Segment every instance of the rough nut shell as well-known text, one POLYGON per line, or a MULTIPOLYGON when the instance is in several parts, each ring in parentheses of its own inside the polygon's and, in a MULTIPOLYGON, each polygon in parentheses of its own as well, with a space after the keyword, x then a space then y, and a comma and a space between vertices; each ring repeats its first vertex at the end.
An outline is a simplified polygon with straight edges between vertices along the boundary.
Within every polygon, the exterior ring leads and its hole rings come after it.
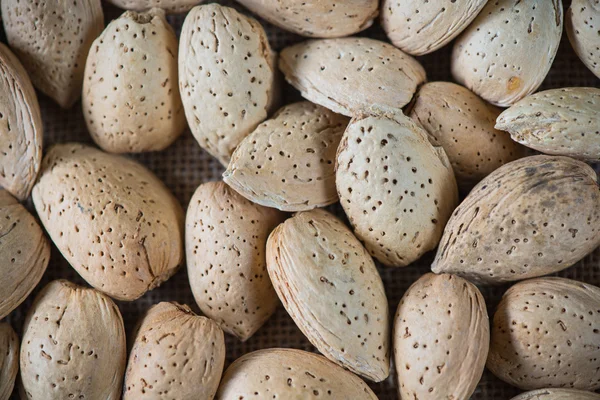
POLYGON ((512 140, 508 134, 494 129, 496 119, 500 113, 499 109, 490 105, 462 86, 447 82, 432 82, 422 86, 417 94, 409 116, 426 130, 431 144, 443 147, 451 163, 459 185, 462 189, 468 189, 502 165, 508 162, 516 160, 524 155, 524 149, 512 140))
POLYGON ((82 102, 86 124, 92 138, 103 150, 116 153, 152 151, 163 150, 179 137, 186 125, 185 116, 178 89, 177 59, 178 45, 175 33, 165 18, 164 10, 153 9, 146 13, 126 12, 117 19, 113 20, 94 42, 86 63, 82 102))
POLYGON ((338 366, 319 355, 295 349, 265 349, 246 354, 232 363, 225 372, 215 399, 220 400, 236 400, 255 397, 265 398, 274 396, 278 399, 300 399, 324 396, 334 399, 346 399, 377 400, 376 396, 372 391, 360 378, 338 366))
POLYGON ((32 194, 34 205, 41 221, 52 240, 67 260, 89 284, 119 300, 133 300, 159 285, 175 273, 183 257, 183 213, 178 202, 159 179, 142 165, 125 158, 105 153, 91 147, 72 143, 57 145, 50 149, 44 158, 42 172, 32 194))
POLYGON ((350 122, 338 149, 336 182, 341 204, 353 227, 356 235, 365 245, 370 254, 387 266, 406 266, 419 258, 426 252, 435 248, 442 234, 443 228, 458 201, 457 187, 451 165, 443 149, 431 145, 424 131, 411 120, 400 113, 377 113, 373 115, 359 115, 350 122))
POLYGON ((0 164, 3 168, 0 172, 0 185, 21 201, 28 198, 40 168, 42 157, 43 129, 40 110, 35 91, 24 68, 17 58, 4 44, 0 43, 0 93, 4 94, 0 98, 0 164))
POLYGON ((267 245, 267 267, 274 287, 285 308, 299 328, 317 349, 332 361, 368 379, 378 382, 384 380, 389 374, 389 332, 388 305, 382 281, 373 261, 359 241, 345 225, 330 213, 319 209, 299 213, 279 226, 271 233, 267 245))
POLYGON ((81 97, 85 63, 93 40, 101 33, 104 26, 104 17, 100 0, 87 0, 71 1, 63 0, 41 1, 27 0, 14 1, 8 0, 1 3, 4 26, 8 42, 25 67, 34 86, 55 101, 63 108, 69 108, 81 97))
POLYGON ((274 312, 278 304, 278 299, 273 288, 266 269, 266 242, 271 231, 285 218, 285 214, 273 209, 255 204, 246 199, 222 182, 209 182, 199 186, 189 203, 186 218, 186 255, 188 276, 195 300, 204 314, 217 322, 222 329, 244 341, 253 335, 274 312))
POLYGON ((11 397, 19 366, 19 340, 16 334, 12 328, 8 323, 0 323, 0 400, 7 400, 11 397))
POLYGON ((562 33, 563 19, 562 0, 531 0, 527 1, 499 0, 488 2, 475 20, 455 41, 451 62, 452 75, 457 82, 468 88, 487 101, 499 106, 509 106, 535 91, 540 85, 549 71, 557 51, 562 33))
POLYGON ((448 0, 435 1, 397 0, 383 0, 381 7, 381 23, 388 37, 393 44, 409 54, 418 55, 428 54, 446 45, 468 26, 486 4, 488 0, 468 0, 464 1, 448 0))
POLYGON ((284 2, 271 0, 237 0, 255 14, 275 25, 292 32, 303 36, 329 38, 350 36, 371 26, 378 13, 378 0, 346 0, 340 3, 333 0, 288 0, 284 2))
POLYGON ((7 191, 0 189, 0 249, 0 320, 7 315, 23 302, 39 282, 48 264, 50 257, 50 245, 36 219, 20 204, 7 191))
POLYGON ((600 195, 596 173, 585 163, 567 157, 533 156, 518 160, 500 167, 477 185, 456 209, 446 226, 432 269, 436 273, 454 273, 479 283, 493 283, 519 280, 549 274, 569 267, 600 245, 600 195))
POLYGON ((223 164, 227 165, 233 152, 242 139, 249 134, 264 120, 276 97, 276 66, 275 55, 270 48, 265 31, 257 21, 239 13, 234 9, 216 4, 210 4, 196 7, 187 15, 181 31, 179 53, 179 84, 186 117, 192 133, 200 145, 223 164))
POLYGON ((337 148, 349 119, 322 107, 306 101, 288 105, 279 110, 274 117, 258 126, 256 130, 242 141, 234 153, 227 169, 223 176, 225 182, 243 196, 256 203, 286 211, 302 211, 325 206, 336 202, 338 197, 335 185, 335 157, 337 148))
POLYGON ((573 0, 565 16, 566 31, 570 42, 574 50, 581 60, 596 76, 600 78, 600 40, 598 32, 600 29, 600 2, 597 0, 573 0))
POLYGON ((174 303, 162 302, 153 306, 146 312, 136 333, 125 375, 123 400, 148 399, 165 399, 166 394, 169 398, 181 400, 212 400, 218 388, 225 361, 225 346, 223 332, 213 320, 194 314, 187 306, 174 303))
POLYGON ((475 389, 483 373, 488 352, 490 335, 488 316, 484 299, 479 290, 469 282, 459 277, 447 274, 437 275, 429 273, 424 275, 411 286, 401 299, 395 317, 393 338, 394 342, 394 354, 400 399, 468 399, 475 389))
POLYGON ((514 400, 600 400, 600 394, 572 389, 541 389, 524 393, 511 399, 514 400))
POLYGON ((20 356, 21 398, 35 400, 61 400, 71 398, 99 399, 114 400, 120 399, 122 379, 126 361, 125 331, 122 318, 118 308, 107 296, 93 289, 81 287, 64 280, 57 280, 50 283, 38 294, 25 319, 20 356))
POLYGON ((389 44, 369 38, 344 38, 338 39, 309 40, 286 48, 281 52, 279 66, 288 82, 298 90, 306 99, 330 109, 337 113, 350 116, 354 113, 376 106, 382 108, 401 108, 410 101, 418 86, 426 80, 425 70, 415 59, 389 44))
POLYGON ((518 283, 511 287, 504 295, 493 318, 492 331, 487 368, 504 381, 525 390, 552 387, 561 387, 588 390, 600 389, 600 347, 598 346, 600 333, 600 288, 580 282, 561 278, 539 278, 518 283))
POLYGON ((509 132, 514 140, 541 152, 557 155, 563 155, 586 160, 595 161, 600 160, 600 89, 577 87, 547 90, 528 96, 504 111, 497 119, 496 128, 509 132))
POLYGON ((194 6, 202 2, 202 0, 106 0, 106 2, 111 3, 121 8, 130 10, 143 11, 156 7, 164 9, 168 13, 183 13, 189 11, 194 6))

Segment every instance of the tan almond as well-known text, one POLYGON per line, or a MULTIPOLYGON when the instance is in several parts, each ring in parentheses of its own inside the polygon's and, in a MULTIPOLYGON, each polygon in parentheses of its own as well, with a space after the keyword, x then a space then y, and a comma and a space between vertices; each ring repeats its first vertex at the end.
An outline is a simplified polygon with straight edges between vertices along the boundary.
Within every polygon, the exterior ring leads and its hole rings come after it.
POLYGON ((183 212, 178 202, 165 186, 154 174, 137 162, 83 145, 70 143, 53 146, 45 156, 41 174, 32 194, 34 205, 41 221, 52 240, 65 258, 90 285, 116 299, 131 301, 158 286, 176 272, 183 257, 183 212))
POLYGON ((520 280, 545 275, 562 270, 574 264, 600 245, 600 195, 596 172, 585 163, 567 157, 533 156, 524 158, 502 166, 479 183, 456 209, 446 227, 431 269, 437 273, 454 273, 480 283, 493 283, 520 280))
POLYGON ((0 400, 9 400, 12 394, 19 366, 19 340, 16 334, 12 328, 8 323, 0 323, 0 400))
POLYGON ((425 70, 416 60, 388 43, 368 38, 343 38, 341 39, 326 39, 306 41, 286 48, 281 52, 279 66, 288 82, 301 92, 302 96, 337 113, 350 116, 354 113, 374 107, 398 109, 408 104, 417 88, 426 78, 425 70))
POLYGON ((144 11, 155 7, 164 9, 168 13, 183 13, 188 11, 193 7, 204 0, 106 0, 106 1, 124 9, 139 11, 144 11))
POLYGON ((266 269, 265 247, 269 233, 284 219, 285 215, 277 210, 261 206, 246 199, 222 182, 209 182, 199 186, 190 200, 186 217, 186 247, 187 271, 193 295, 203 313, 217 322, 222 329, 244 341, 253 335, 274 312, 279 303, 266 269))
POLYGON ((513 398, 512 400, 600 400, 600 394, 572 389, 540 389, 523 393, 513 398))
POLYGON ((212 400, 218 388, 225 361, 225 346, 223 332, 214 321, 193 313, 189 307, 176 303, 162 302, 151 307, 143 316, 136 332, 125 375, 123 400, 152 399, 158 400, 165 399, 166 394, 170 399, 187 400, 212 400))
POLYGON ((338 200, 335 184, 335 159, 336 151, 344 131, 348 123, 348 119, 323 107, 305 101, 288 105, 279 110, 273 118, 259 125, 257 129, 243 140, 234 153, 228 167, 223 176, 225 182, 243 196, 256 203, 286 211, 303 211, 332 204, 338 200))
POLYGON ((600 43, 598 31, 600 28, 599 24, 600 18, 600 3, 596 0, 572 0, 571 4, 566 14, 565 18, 566 32, 569 40, 575 52, 586 66, 600 79, 600 43))

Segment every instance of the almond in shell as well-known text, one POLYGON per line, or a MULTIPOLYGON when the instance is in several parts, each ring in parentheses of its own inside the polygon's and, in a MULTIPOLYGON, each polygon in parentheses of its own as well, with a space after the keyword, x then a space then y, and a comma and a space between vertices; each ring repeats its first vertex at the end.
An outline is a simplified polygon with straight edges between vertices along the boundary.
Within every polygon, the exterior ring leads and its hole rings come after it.
POLYGON ((600 29, 600 2, 597 0, 573 0, 566 14, 565 19, 566 31, 570 42, 576 53, 584 64, 600 79, 600 35, 598 32, 600 29))
POLYGON ((540 389, 523 393, 513 398, 512 400, 600 400, 600 394, 573 389, 540 389))
POLYGON ((138 11, 144 11, 155 7, 164 9, 168 13, 183 13, 188 11, 196 5, 202 2, 202 0, 106 0, 106 2, 111 3, 121 8, 138 11))
POLYGON ((0 400, 9 400, 12 394, 19 366, 19 341, 17 335, 8 323, 0 323, 0 400))

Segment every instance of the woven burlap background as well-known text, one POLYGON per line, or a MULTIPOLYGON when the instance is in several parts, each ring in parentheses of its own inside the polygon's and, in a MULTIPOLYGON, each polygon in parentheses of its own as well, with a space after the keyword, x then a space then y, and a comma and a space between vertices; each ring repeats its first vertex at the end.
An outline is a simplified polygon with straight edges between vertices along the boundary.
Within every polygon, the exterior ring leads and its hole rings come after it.
MULTIPOLYGON (((131 156, 144 164, 163 180, 185 208, 198 185, 204 182, 220 179, 223 169, 221 165, 200 148, 188 130, 171 146, 162 152, 131 156)), ((275 347, 286 347, 316 351, 297 328, 281 305, 268 322, 248 342, 242 343, 231 336, 226 336, 227 356, 226 365, 246 353, 254 350, 275 347)), ((56 143, 71 141, 92 143, 83 120, 80 102, 70 110, 64 111, 46 97, 38 94, 43 115, 45 149, 56 143)), ((134 325, 143 311, 158 301, 175 301, 190 305, 195 311, 199 312, 189 288, 185 265, 175 276, 161 286, 134 302, 117 302, 124 318, 129 338, 134 325)), ((600 82, 581 62, 574 53, 564 34, 558 53, 552 68, 541 89, 575 86, 589 86, 600 87, 600 82)), ((389 301, 390 311, 392 316, 403 293, 413 282, 429 269, 433 254, 428 254, 410 267, 399 269, 380 268, 389 301)), ((33 297, 47 282, 59 278, 65 278, 80 284, 87 285, 63 258, 57 249, 53 246, 50 264, 40 284, 29 298, 7 318, 20 336, 25 314, 32 303, 33 297)), ((574 266, 557 275, 582 281, 600 286, 600 249, 574 266)), ((486 371, 472 399, 508 400, 520 391, 502 382, 486 371)), ((426 69, 429 81, 450 80, 450 58, 451 44, 432 54, 419 58, 426 69)), ((268 34, 271 45, 277 52, 284 47, 304 39, 277 28, 261 20, 268 34)), ((397 399, 397 393, 393 370, 389 378, 382 383, 370 385, 380 399, 397 399)), ((502 294, 508 285, 495 287, 481 287, 491 316, 502 294)), ((377 24, 360 35, 386 40, 381 28, 377 24)), ((284 92, 284 101, 288 103, 299 99, 298 92, 286 85, 284 92)), ((168 16, 170 23, 179 34, 185 15, 168 16)), ((121 11, 106 4, 105 13, 107 22, 119 15, 121 11)), ((250 13, 234 2, 225 0, 220 2, 246 13, 250 13)), ((329 208, 338 215, 344 216, 338 204, 329 208)), ((0 29, 0 40, 7 41, 0 29)), ((14 399, 19 399, 15 391, 14 399)))

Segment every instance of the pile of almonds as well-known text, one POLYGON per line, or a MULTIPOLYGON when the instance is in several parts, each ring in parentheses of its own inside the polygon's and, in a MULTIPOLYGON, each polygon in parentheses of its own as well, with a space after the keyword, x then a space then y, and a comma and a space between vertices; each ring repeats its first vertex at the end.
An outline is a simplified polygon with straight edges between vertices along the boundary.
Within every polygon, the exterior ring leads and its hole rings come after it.
POLYGON ((8 323, 0 322, 0 400, 19 394, 22 400, 67 399, 377 399, 368 383, 394 379, 400 400, 469 400, 486 368, 501 380, 526 392, 513 400, 600 400, 600 331, 600 286, 549 275, 570 267, 600 247, 600 188, 595 170, 585 162, 600 162, 600 85, 538 91, 554 61, 563 31, 585 66, 600 79, 600 1, 575 0, 565 9, 561 0, 279 0, 238 0, 248 11, 192 0, 106 0, 126 11, 105 26, 101 0, 2 0, 0 10, 8 45, 0 44, 0 319, 8 316, 35 290, 48 266, 52 244, 90 287, 58 279, 40 289, 27 311, 20 339, 8 323), (202 148, 226 167, 221 181, 200 184, 185 210, 163 182, 141 164, 120 154, 163 151, 188 129, 202 148), (246 342, 281 305, 320 355, 296 349, 265 348, 226 362, 225 334, 246 342), (80 99, 84 122, 97 147, 72 142, 43 148, 44 127, 35 89, 68 110, 80 99), (184 263, 200 316, 185 304, 164 301, 147 308, 129 338, 116 300, 131 302, 170 279, 184 263), (432 250, 436 253, 430 268, 406 290, 395 310, 390 308, 379 270, 409 266, 432 250), (417 57, 453 45, 450 68, 455 82, 430 82, 417 57), (250 13, 306 39, 278 52, 272 49, 263 26, 250 13), (478 285, 511 284, 491 317, 478 285), (167 13, 187 13, 179 37, 166 19, 167 13), (358 33, 379 23, 389 41, 374 40, 358 33), (284 105, 282 92, 295 88, 305 100, 284 105), (345 218, 338 218, 326 207, 339 202, 345 218))

